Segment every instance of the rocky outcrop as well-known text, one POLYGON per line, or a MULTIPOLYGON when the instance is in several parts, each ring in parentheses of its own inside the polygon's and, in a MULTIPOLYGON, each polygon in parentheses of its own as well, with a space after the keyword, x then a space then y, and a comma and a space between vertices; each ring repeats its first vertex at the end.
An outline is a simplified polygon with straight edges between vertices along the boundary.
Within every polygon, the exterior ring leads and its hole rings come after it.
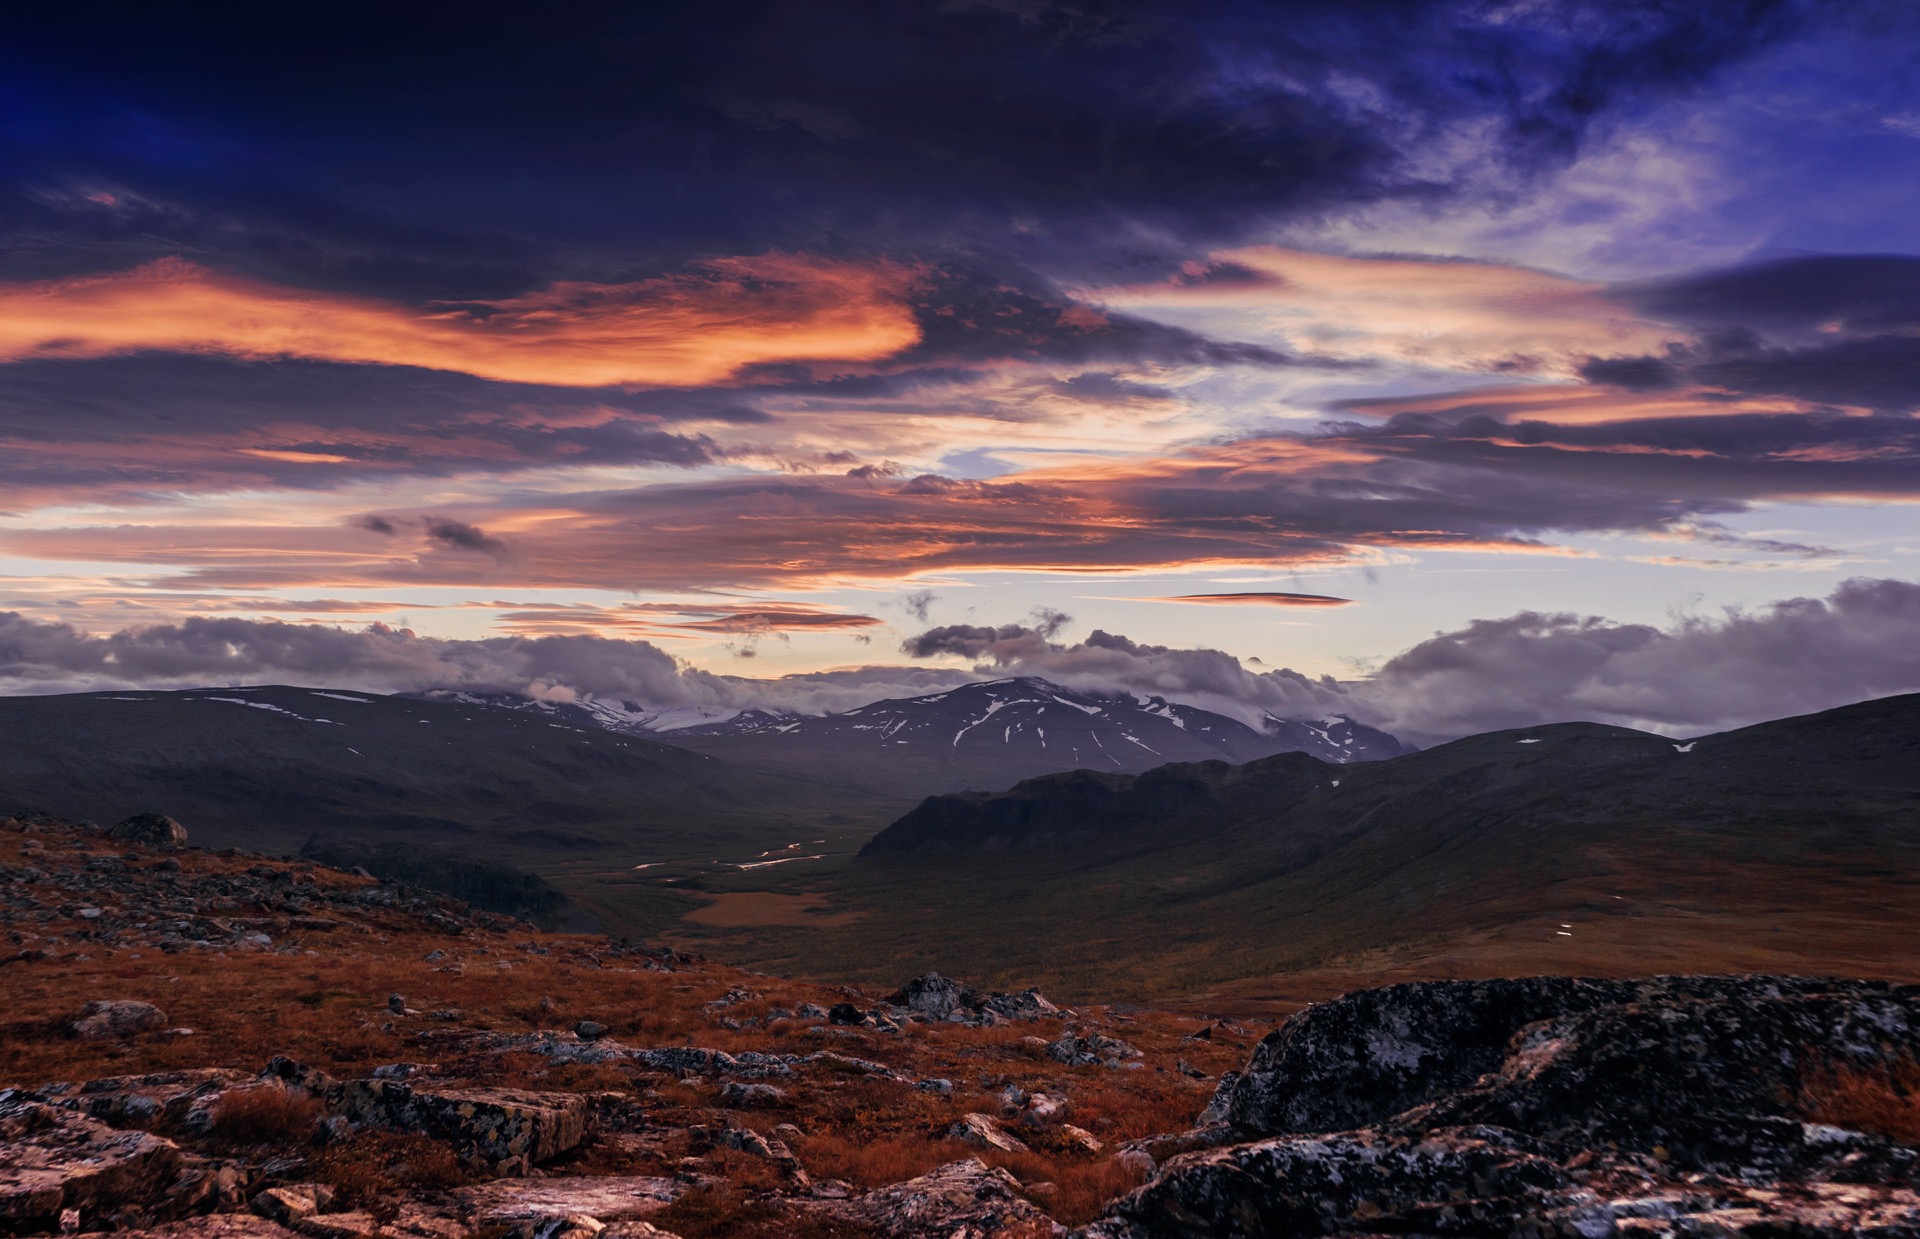
POLYGON ((329 1114, 346 1119, 354 1128, 371 1127, 418 1133, 445 1140, 473 1158, 494 1165, 511 1162, 526 1166, 546 1161, 578 1146, 586 1136, 587 1098, 576 1093, 538 1093, 512 1089, 420 1088, 400 1079, 380 1078, 334 1081, 323 1074, 279 1058, 268 1067, 268 1075, 317 1098, 329 1114))
POLYGON ((987 1025, 1009 1020, 1022 1021, 1061 1017, 1064 1013, 1033 988, 1016 993, 996 992, 984 995, 965 983, 932 971, 908 982, 888 998, 893 1009, 878 1009, 871 1018, 877 1020, 883 1018, 895 1023, 912 1019, 987 1025))
POLYGON ((1019 1139, 1003 1130, 992 1117, 978 1113, 968 1113, 948 1129, 947 1137, 952 1140, 1005 1152, 1028 1152, 1030 1147, 1019 1139))
POLYGON ((1920 987, 1768 977, 1663 978, 1642 982, 1601 982, 1552 977, 1492 982, 1416 983, 1357 993, 1301 1012, 1263 1041, 1229 1096, 1225 1120, 1187 1139, 1223 1146, 1172 1156, 1155 1180, 1112 1206, 1087 1239, 1399 1232, 1605 1236, 1652 1229, 1667 1234, 1920 1235, 1920 1153, 1883 1135, 1812 1123, 1797 1098, 1810 1070, 1835 1064, 1869 1070, 1920 1048, 1920 987))
POLYGON ((990 1168, 976 1158, 946 1164, 922 1176, 870 1192, 835 1211, 891 1239, 924 1239, 929 1236, 966 1236, 970 1239, 1040 1239, 1065 1235, 1065 1230, 1021 1194, 1018 1182, 1004 1170, 990 1168))
POLYGON ((165 1013, 153 1004, 135 1000, 94 1000, 88 1002, 68 1026, 75 1036, 94 1039, 125 1038, 164 1027, 167 1021, 165 1013))
POLYGON ((145 1210, 175 1190, 184 1165, 180 1149, 171 1141, 141 1131, 118 1131, 73 1111, 22 1098, 16 1089, 0 1091, 0 1230, 19 1232, 60 1228, 63 1216, 77 1226, 118 1216, 142 1216, 145 1210))
POLYGON ((110 837, 162 850, 168 850, 185 846, 188 841, 188 832, 179 822, 168 816, 156 813, 142 813, 125 818, 108 831, 110 837))

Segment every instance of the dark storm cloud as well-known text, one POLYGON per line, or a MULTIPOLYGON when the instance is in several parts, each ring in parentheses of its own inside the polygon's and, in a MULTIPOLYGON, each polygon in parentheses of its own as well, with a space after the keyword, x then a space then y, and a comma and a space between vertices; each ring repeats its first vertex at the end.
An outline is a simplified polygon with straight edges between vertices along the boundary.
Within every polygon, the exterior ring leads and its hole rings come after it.
POLYGON ((1247 3, 820 4, 743 0, 730 3, 354 6, 315 16, 268 6, 218 12, 129 6, 104 22, 99 10, 42 6, 12 16, 0 145, 16 173, 8 213, 16 230, 61 240, 14 256, 46 274, 49 254, 81 270, 105 249, 121 264, 154 248, 189 247, 266 278, 405 298, 502 296, 570 272, 578 262, 630 264, 630 279, 692 253, 872 244, 918 251, 981 244, 1060 266, 1165 266, 1170 253, 1151 234, 1224 239, 1273 214, 1327 209, 1396 194, 1443 195, 1496 159, 1521 170, 1565 159, 1597 116, 1698 83, 1830 8, 1814 0, 1555 0, 1516 8, 1469 0, 1300 0, 1284 5, 1247 3), (1435 163, 1436 138, 1458 127, 1484 131, 1486 142, 1459 168, 1435 163))
POLYGON ((1581 373, 1590 381, 1638 392, 1698 384, 1750 395, 1770 395, 1898 413, 1920 409, 1920 260, 1899 253, 1794 257, 1617 288, 1613 295, 1650 318, 1694 329, 1697 339, 1659 356, 1592 358, 1581 373))
POLYGON ((1904 416, 1846 416, 1835 413, 1752 412, 1730 405, 1727 412, 1708 416, 1654 416, 1584 424, 1525 419, 1503 420, 1474 409, 1470 398, 1462 416, 1402 413, 1378 425, 1335 423, 1320 442, 1359 445, 1405 463, 1485 471, 1480 481, 1449 484, 1491 488, 1492 494, 1535 495, 1558 484, 1580 487, 1604 508, 1608 494, 1619 506, 1620 528, 1654 528, 1636 518, 1665 510, 1673 520, 1684 509, 1698 516, 1730 511, 1756 500, 1841 496, 1920 496, 1920 420, 1904 416), (1687 499, 1669 508, 1642 506, 1654 499, 1678 495, 1687 499))
POLYGON ((1652 318, 1704 328, 1743 328, 1800 335, 1838 331, 1872 334, 1920 326, 1920 257, 1896 254, 1800 256, 1644 283, 1619 290, 1615 294, 1652 318))
POLYGON ((454 519, 428 517, 424 523, 424 532, 431 541, 449 549, 477 552, 489 555, 497 559, 506 559, 509 554, 506 544, 478 527, 454 519))
POLYGON ((978 660, 984 658, 1000 664, 1012 661, 1028 653, 1050 648, 1050 640, 1071 621, 1071 617, 1057 611, 1043 610, 1036 613, 1031 625, 1011 624, 996 627, 975 625, 949 625, 932 628, 910 637, 901 644, 901 651, 911 657, 924 658, 946 655, 978 660))
POLYGON ((1920 409, 1920 336, 1908 334, 1861 337, 1804 347, 1769 347, 1748 332, 1732 338, 1724 335, 1699 348, 1676 348, 1663 357, 1596 358, 1582 366, 1582 378, 1633 392, 1667 390, 1691 384, 1723 389, 1747 396, 1784 396, 1817 404, 1851 406, 1886 413, 1905 413, 1920 409))

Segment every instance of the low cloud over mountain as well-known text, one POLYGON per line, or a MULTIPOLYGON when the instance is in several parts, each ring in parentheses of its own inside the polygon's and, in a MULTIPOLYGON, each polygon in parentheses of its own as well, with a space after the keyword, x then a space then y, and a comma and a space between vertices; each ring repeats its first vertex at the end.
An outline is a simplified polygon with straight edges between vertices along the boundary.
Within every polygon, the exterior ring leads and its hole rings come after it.
POLYGON ((1290 669, 1255 670, 1222 651, 1145 645, 1099 629, 1074 645, 1054 642, 1065 617, 1043 614, 1031 625, 933 629, 907 640, 907 653, 977 659, 973 667, 870 666, 772 680, 722 676, 688 667, 649 642, 576 636, 439 640, 378 624, 358 630, 234 619, 199 619, 93 637, 73 628, 0 612, 0 690, 23 693, 283 681, 391 692, 451 688, 565 698, 596 696, 650 703, 782 708, 815 714, 997 676, 1033 675, 1081 689, 1149 692, 1240 717, 1347 715, 1421 745, 1487 730, 1583 719, 1682 733, 1731 727, 1920 687, 1920 583, 1856 577, 1823 598, 1790 598, 1753 611, 1680 621, 1667 629, 1566 613, 1524 612, 1437 634, 1390 658, 1369 680, 1316 679, 1290 669))

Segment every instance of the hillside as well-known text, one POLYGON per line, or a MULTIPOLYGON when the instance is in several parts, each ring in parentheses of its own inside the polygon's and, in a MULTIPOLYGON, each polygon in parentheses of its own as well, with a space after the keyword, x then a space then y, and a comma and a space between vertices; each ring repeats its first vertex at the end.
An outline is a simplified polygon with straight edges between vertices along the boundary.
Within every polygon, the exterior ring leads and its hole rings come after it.
POLYGON ((1920 1229, 1920 1111, 1910 1094, 1920 988, 1832 978, 1686 976, 1615 982, 1562 976, 1403 985, 1351 993, 1263 1030, 1250 1021, 1100 1005, 1061 1010, 1034 989, 992 993, 931 973, 873 992, 744 972, 665 948, 535 930, 447 899, 327 867, 187 846, 177 822, 155 817, 100 829, 38 815, 0 815, 0 995, 0 1226, 8 1235, 113 1234, 134 1239, 1235 1239, 1257 1234, 1641 1234, 1628 1220, 1673 1223, 1656 1233, 1828 1239, 1920 1229))
POLYGON ((858 918, 800 935, 740 927, 702 935, 739 958, 855 971, 913 961, 1018 972, 1072 994, 1079 985, 1136 998, 1273 1003, 1281 1011, 1360 975, 1381 979, 1579 969, 1602 974, 1697 969, 1768 969, 1910 977, 1916 965, 1902 944, 1920 931, 1920 696, 1885 699, 1684 742, 1621 728, 1568 724, 1477 736, 1388 761, 1337 766, 1295 753, 1244 764, 1178 764, 1133 777, 1076 772, 1029 781, 1005 793, 935 796, 878 835, 855 862, 821 874, 809 888, 823 908, 858 918))
POLYGON ((57 814, 106 821, 165 805, 211 844, 289 855, 311 845, 332 856, 358 856, 371 847, 559 875, 576 864, 627 866, 679 857, 745 861, 795 836, 849 835, 848 848, 871 831, 872 816, 898 807, 791 776, 750 772, 653 740, 483 705, 273 686, 255 688, 0 698, 0 787, 16 800, 57 814))

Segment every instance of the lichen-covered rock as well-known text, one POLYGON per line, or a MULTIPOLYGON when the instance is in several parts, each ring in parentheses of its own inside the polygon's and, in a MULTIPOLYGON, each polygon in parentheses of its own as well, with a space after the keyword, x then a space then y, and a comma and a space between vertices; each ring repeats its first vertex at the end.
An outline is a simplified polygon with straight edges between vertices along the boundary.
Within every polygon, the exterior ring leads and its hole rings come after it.
POLYGON ((522 1157, 530 1164, 548 1160, 579 1145, 586 1135, 587 1098, 580 1094, 528 1092, 510 1089, 417 1089, 401 1081, 368 1079, 342 1082, 325 1093, 327 1108, 357 1125, 416 1132, 445 1140, 494 1163, 522 1157))
POLYGON ((994 993, 981 1000, 979 1005, 982 1009, 1002 1018, 1026 1021, 1048 1018, 1057 1018, 1064 1014, 1059 1008, 1042 996, 1036 986, 1017 993, 994 993))
POLYGON ((589 1099, 585 1094, 528 1092, 510 1089, 421 1089, 397 1079, 333 1080, 324 1073, 282 1057, 271 1061, 262 1076, 317 1098, 331 1116, 345 1119, 355 1127, 374 1127, 419 1133, 447 1141, 487 1161, 497 1163, 517 1158, 535 1164, 578 1146, 586 1136, 589 1099))
POLYGON ((1006 1152, 1026 1152, 1030 1149, 1025 1143, 1002 1129, 996 1121, 989 1116, 978 1113, 967 1113, 947 1130, 947 1138, 965 1143, 1006 1152))
POLYGON ((685 1190, 685 1185, 668 1178, 633 1176, 595 1176, 534 1179, 504 1179, 458 1190, 461 1212, 479 1229, 515 1225, 542 1219, 587 1215, 604 1222, 641 1218, 667 1207, 685 1190))
POLYGON ((836 1210, 892 1239, 922 1239, 963 1235, 971 1239, 1038 1239, 1066 1234, 1063 1228, 1020 1194, 1018 1182, 1004 1170, 990 1168, 977 1159, 971 1158, 939 1167, 925 1175, 867 1193, 836 1210))
POLYGON ((77 1085, 68 1083, 43 1085, 33 1089, 34 1098, 80 1112, 117 1128, 182 1127, 191 1131, 206 1131, 210 1107, 221 1092, 245 1078, 240 1072, 216 1068, 149 1073, 141 1075, 97 1078, 77 1085))
POLYGON ((107 832, 110 837, 150 847, 168 850, 185 846, 188 840, 188 832, 179 822, 164 814, 142 813, 123 819, 107 832))
POLYGON ((1511 1041, 1502 1067, 1469 1087, 1403 1115, 1397 1122, 1422 1125, 1490 1123, 1540 1136, 1568 1147, 1629 1150, 1653 1155, 1677 1169, 1749 1178, 1905 1178, 1920 1164, 1920 1153, 1855 1133, 1809 1129, 1795 1109, 1796 1092, 1809 1067, 1818 1062, 1871 1066, 1889 1051, 1920 1049, 1920 987, 1891 988, 1851 982, 1831 983, 1816 991, 1759 979, 1698 998, 1694 987, 1648 987, 1632 1000, 1530 1024, 1511 1041))
POLYGON ((77 1036, 92 1039, 124 1038, 164 1027, 168 1021, 164 1011, 152 1004, 136 1000, 95 1000, 87 1002, 68 1027, 77 1036))
POLYGON ((1434 1233, 1505 1234, 1497 1221, 1521 1216, 1549 1193, 1571 1186, 1565 1171, 1531 1143, 1495 1129, 1447 1129, 1412 1137, 1369 1131, 1278 1138, 1175 1158, 1157 1179, 1116 1203, 1092 1234, 1102 1237, 1319 1235, 1376 1228, 1434 1233))
POLYGON ((1402 985, 1353 994, 1298 1014, 1262 1042, 1230 1096, 1227 1122, 1125 1147, 1164 1162, 1156 1179, 1111 1206, 1086 1239, 1146 1239, 1344 1233, 1607 1236, 1619 1235, 1920 1236, 1920 1208, 1910 1191, 1920 1175, 1920 1152, 1880 1136, 1807 1122, 1796 1101, 1809 1068, 1836 1063, 1871 1068, 1920 1049, 1920 986, 1766 977, 1674 978, 1610 983, 1563 978, 1402 985))
POLYGON ((930 972, 908 982, 891 1000, 918 1015, 933 1020, 944 1020, 954 1014, 979 1006, 979 997, 970 986, 935 972, 930 972))
MULTIPOLYGON (((1761 977, 1669 977, 1628 983, 1556 976, 1468 982, 1416 982, 1356 992, 1300 1012, 1262 1040, 1229 1098, 1227 1118, 1246 1136, 1345 1130, 1367 1125, 1464 1088, 1507 1061, 1510 1040, 1526 1026, 1603 1009, 1638 1008, 1679 1012, 1694 1004, 1741 1008, 1740 1021, 1754 1032, 1788 1018, 1786 1001, 1821 994, 1866 998, 1877 994, 1901 1009, 1913 1010, 1920 989, 1900 991, 1880 983, 1761 977)), ((1893 1030, 1907 1037, 1915 1021, 1902 1015, 1893 1030)), ((1828 1035, 1810 1027, 1811 1045, 1828 1044, 1828 1035)), ((1701 1060, 1701 1070, 1714 1071, 1711 1055, 1701 1060)), ((1728 1059, 1723 1071, 1738 1071, 1728 1059)))
POLYGON ((71 1210, 79 1225, 98 1229, 90 1224, 110 1214, 147 1208, 167 1195, 184 1166, 181 1151, 171 1141, 140 1131, 119 1131, 68 1109, 23 1099, 15 1090, 0 1090, 0 1229, 17 1232, 57 1228, 62 1214, 71 1210))
POLYGON ((1142 1057, 1140 1051, 1125 1041, 1088 1030, 1067 1030, 1061 1037, 1045 1046, 1046 1053, 1056 1061, 1070 1065, 1090 1065, 1097 1064, 1116 1065, 1127 1059, 1142 1057))

